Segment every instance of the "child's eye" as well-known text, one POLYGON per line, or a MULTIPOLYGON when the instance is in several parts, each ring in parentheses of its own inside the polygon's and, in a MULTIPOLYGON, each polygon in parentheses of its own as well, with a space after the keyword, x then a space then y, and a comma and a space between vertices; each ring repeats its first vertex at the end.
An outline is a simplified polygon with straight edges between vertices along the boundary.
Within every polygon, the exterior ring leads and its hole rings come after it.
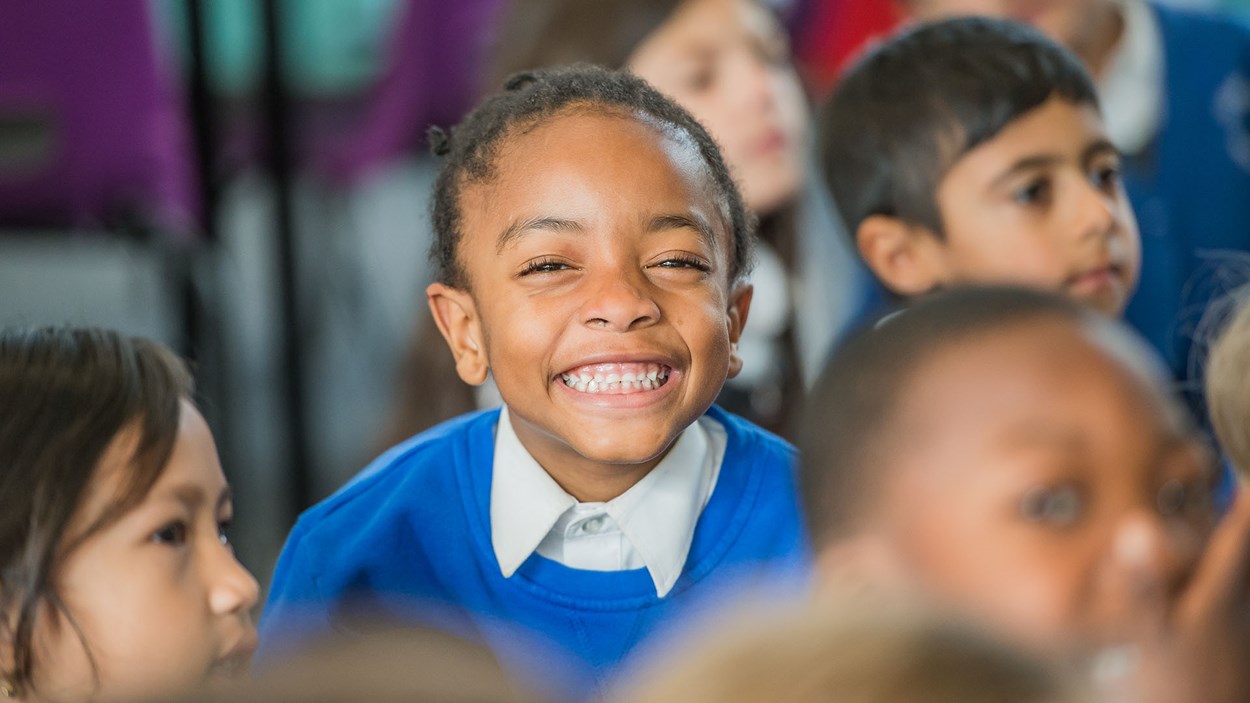
POLYGON ((713 70, 710 66, 701 66, 701 67, 687 74, 684 80, 686 88, 694 92, 701 92, 710 88, 714 82, 715 78, 715 74, 713 70))
POLYGON ((1040 487, 1029 491, 1022 499, 1020 505, 1021 514, 1030 521, 1060 527, 1067 527, 1076 524, 1084 510, 1084 499, 1077 487, 1040 487))
POLYGON ((1175 479, 1167 481, 1160 487, 1156 496, 1156 506, 1160 514, 1166 516, 1181 516, 1195 518, 1211 517, 1215 512, 1214 487, 1204 482, 1185 482, 1175 479))
POLYGON ((231 542, 228 533, 233 521, 227 518, 226 520, 219 521, 218 526, 218 537, 220 542, 224 545, 230 546, 231 542))
POLYGON ((187 540, 188 530, 186 523, 179 521, 174 521, 154 532, 151 538, 153 542, 175 546, 185 544, 187 540))
POLYGON ((558 271, 571 269, 572 267, 565 263, 554 259, 538 259, 525 264, 518 276, 522 277, 534 274, 553 273, 558 271))
POLYGON ((1029 183, 1015 191, 1012 195, 1014 201, 1021 204, 1028 205, 1038 204, 1047 200, 1050 196, 1051 188, 1049 180, 1045 179, 1040 179, 1029 183))
POLYGON ((705 273, 711 271, 711 266, 706 262, 692 256, 672 255, 654 265, 659 268, 682 269, 695 269, 705 273))
POLYGON ((1121 175, 1118 164, 1110 164, 1103 167, 1096 169, 1091 176, 1091 181, 1099 190, 1108 191, 1113 189, 1120 184, 1121 175))

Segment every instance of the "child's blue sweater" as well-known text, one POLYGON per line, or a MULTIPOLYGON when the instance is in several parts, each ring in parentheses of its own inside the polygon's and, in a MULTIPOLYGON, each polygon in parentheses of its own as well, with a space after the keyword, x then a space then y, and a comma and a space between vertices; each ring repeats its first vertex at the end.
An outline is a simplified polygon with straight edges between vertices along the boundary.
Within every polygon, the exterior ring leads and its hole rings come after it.
POLYGON ((428 431, 387 452, 339 492, 300 516, 278 561, 260 629, 264 656, 291 640, 334 629, 343 609, 369 605, 375 614, 420 613, 423 619, 460 616, 492 645, 505 663, 539 676, 560 678, 554 688, 576 696, 604 683, 630 650, 665 622, 732 590, 747 577, 793 576, 806 566, 808 555, 794 480, 795 453, 790 444, 714 406, 708 414, 726 428, 728 442, 716 487, 697 524, 693 543, 680 579, 666 598, 658 598, 648 571, 599 572, 571 569, 534 553, 511 578, 503 578, 491 543, 489 507, 497 410, 467 415, 428 431), (540 663, 534 647, 517 645, 517 629, 545 644, 554 657, 540 663))
POLYGON ((1229 251, 1250 252, 1250 30, 1230 19, 1154 6, 1163 39, 1166 101, 1160 133, 1142 153, 1131 155, 1124 163, 1125 185, 1139 221, 1142 243, 1142 271, 1140 284, 1126 312, 1126 318, 1161 351, 1190 394, 1200 390, 1200 380, 1188 371, 1194 328, 1220 282, 1212 272, 1212 259, 1224 259, 1229 251))

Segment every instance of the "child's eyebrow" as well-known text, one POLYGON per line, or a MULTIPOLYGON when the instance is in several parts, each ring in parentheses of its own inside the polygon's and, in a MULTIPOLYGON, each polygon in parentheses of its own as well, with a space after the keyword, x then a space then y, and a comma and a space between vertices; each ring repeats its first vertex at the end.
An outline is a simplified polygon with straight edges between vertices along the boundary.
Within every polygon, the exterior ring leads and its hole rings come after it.
MULTIPOLYGON (((504 249, 534 230, 554 232, 581 233, 585 231, 585 226, 578 221, 552 217, 538 217, 515 221, 502 232, 497 241, 497 253, 502 253, 504 249)), ((715 237, 709 223, 695 213, 689 214, 663 214, 652 217, 646 224, 645 233, 652 233, 674 229, 686 228, 696 232, 701 243, 710 249, 715 247, 715 237)))
POLYGON ((696 232, 701 243, 710 250, 715 250, 715 236, 709 223, 693 213, 689 215, 679 214, 664 214, 653 217, 647 224, 646 233, 652 233, 667 230, 685 228, 691 229, 696 232))
POLYGON ((1121 152, 1108 139, 1102 138, 1093 142, 1084 149, 1082 153, 1082 164, 1087 164, 1096 157, 1109 153, 1119 156, 1121 152))
POLYGON ((555 232, 568 232, 579 233, 584 231, 584 226, 579 222, 572 220, 550 217, 539 217, 515 221, 502 232, 497 241, 497 253, 502 253, 504 249, 530 231, 535 230, 555 232))
MULTIPOLYGON (((1051 153, 1026 157, 1017 161, 1008 169, 993 180, 991 187, 996 188, 1020 173, 1050 167, 1063 162, 1063 155, 1051 153)), ((1107 138, 1098 138, 1086 146, 1080 154, 1080 163, 1084 168, 1095 157, 1108 153, 1119 154, 1118 150, 1107 138)))

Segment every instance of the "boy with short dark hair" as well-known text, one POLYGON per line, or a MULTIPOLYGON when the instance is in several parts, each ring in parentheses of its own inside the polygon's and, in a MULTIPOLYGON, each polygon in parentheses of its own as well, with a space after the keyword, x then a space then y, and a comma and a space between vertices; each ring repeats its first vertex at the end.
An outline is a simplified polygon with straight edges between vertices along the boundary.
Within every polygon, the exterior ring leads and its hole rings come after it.
POLYGON ((1218 527, 1213 495, 1216 468, 1186 413, 1168 389, 1165 369, 1145 344, 1121 324, 1058 296, 1025 289, 966 288, 934 296, 850 340, 836 355, 812 394, 802 438, 804 494, 816 552, 816 582, 831 592, 849 583, 876 595, 916 598, 1005 634, 1027 646, 1087 664, 1105 675, 1126 674, 1128 679, 1100 683, 1140 688, 1141 700, 1242 701, 1250 686, 1244 667, 1250 636, 1245 619, 1250 510, 1243 498, 1218 527))
POLYGON ((1041 3, 1023 0, 899 0, 898 7, 915 20, 925 21, 974 12, 1028 23, 1071 50, 1087 67, 1098 91, 1109 138, 1122 153, 1125 189, 1137 216, 1143 250, 1140 286, 1124 316, 1161 352, 1190 396, 1191 408, 1200 409, 1201 366, 1193 356, 1203 340, 1196 330, 1210 303, 1229 289, 1228 269, 1236 266, 1234 252, 1250 251, 1250 99, 1250 30, 1242 20, 1196 7, 1219 3, 1185 3, 1195 10, 1158 0, 1067 0, 1041 3))
POLYGON ((905 299, 966 283, 1012 283, 1065 293, 1111 316, 1121 315, 1137 282, 1140 253, 1136 224, 1119 179, 1119 155, 1105 134, 1093 84, 1076 58, 1035 30, 1006 21, 966 18, 924 25, 901 33, 868 53, 842 79, 821 117, 822 164, 834 198, 865 262, 886 288, 905 299))

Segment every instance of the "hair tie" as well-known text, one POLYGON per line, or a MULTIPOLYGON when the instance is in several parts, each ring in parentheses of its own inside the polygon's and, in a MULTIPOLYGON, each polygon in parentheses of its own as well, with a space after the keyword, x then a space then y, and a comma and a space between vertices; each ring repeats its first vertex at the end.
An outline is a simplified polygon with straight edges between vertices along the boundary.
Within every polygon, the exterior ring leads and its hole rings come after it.
POLYGON ((538 77, 532 72, 528 71, 525 71, 514 74, 506 80, 504 87, 506 91, 515 91, 520 90, 538 81, 538 77))
POLYGON ((451 152, 451 135, 446 131, 437 125, 429 127, 426 135, 432 154, 440 157, 445 156, 451 152))

